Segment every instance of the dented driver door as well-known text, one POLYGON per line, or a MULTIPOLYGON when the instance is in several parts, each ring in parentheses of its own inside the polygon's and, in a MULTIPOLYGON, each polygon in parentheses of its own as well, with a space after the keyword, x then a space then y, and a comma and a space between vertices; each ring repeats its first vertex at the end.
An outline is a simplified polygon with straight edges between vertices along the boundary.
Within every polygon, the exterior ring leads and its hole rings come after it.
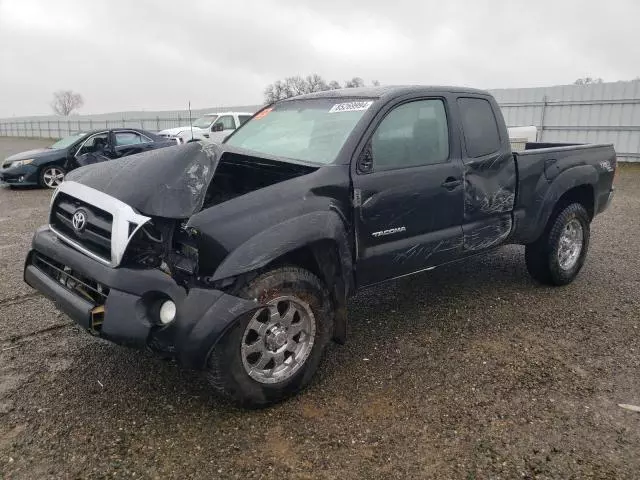
POLYGON ((445 99, 432 99, 419 99, 402 103, 381 113, 381 120, 369 138, 353 172, 354 199, 358 257, 356 268, 357 283, 362 286, 426 269, 447 262, 461 253, 464 188, 461 163, 457 146, 450 139, 445 99))

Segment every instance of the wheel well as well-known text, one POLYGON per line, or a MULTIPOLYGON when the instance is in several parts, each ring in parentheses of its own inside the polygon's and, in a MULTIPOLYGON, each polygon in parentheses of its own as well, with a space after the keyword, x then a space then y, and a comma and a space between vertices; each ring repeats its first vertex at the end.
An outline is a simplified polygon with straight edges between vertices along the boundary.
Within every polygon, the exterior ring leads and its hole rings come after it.
POLYGON ((334 306, 335 317, 334 324, 333 340, 341 344, 346 342, 346 301, 352 282, 350 278, 346 278, 341 265, 338 243, 332 240, 320 240, 287 253, 276 259, 264 268, 268 269, 283 265, 294 265, 306 269, 318 277, 324 284, 328 291, 334 306))
POLYGON ((294 265, 306 269, 318 277, 330 289, 332 283, 331 272, 336 273, 334 269, 339 269, 338 256, 338 248, 335 242, 328 240, 322 240, 299 248, 285 254, 277 258, 264 267, 265 270, 284 265, 294 265))
POLYGON ((594 215, 594 188, 590 185, 582 185, 572 188, 563 194, 556 203, 552 217, 555 217, 555 214, 570 204, 575 203, 579 203, 583 205, 589 215, 589 219, 592 219, 594 215))

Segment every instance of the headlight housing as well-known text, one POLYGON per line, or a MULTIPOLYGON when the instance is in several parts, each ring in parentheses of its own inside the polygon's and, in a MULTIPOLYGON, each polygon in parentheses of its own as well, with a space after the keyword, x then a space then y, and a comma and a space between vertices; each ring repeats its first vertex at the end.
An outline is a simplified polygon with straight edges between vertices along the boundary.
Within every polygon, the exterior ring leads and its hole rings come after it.
POLYGON ((22 166, 30 164, 35 160, 33 159, 27 159, 23 160, 19 160, 13 161, 7 166, 10 167, 15 167, 22 166))

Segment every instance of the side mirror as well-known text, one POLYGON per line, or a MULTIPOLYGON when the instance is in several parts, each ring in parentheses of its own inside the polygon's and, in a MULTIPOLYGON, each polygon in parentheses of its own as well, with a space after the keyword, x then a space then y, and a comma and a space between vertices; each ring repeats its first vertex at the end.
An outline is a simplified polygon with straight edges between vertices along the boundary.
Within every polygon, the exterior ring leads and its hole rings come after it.
POLYGON ((214 123, 211 128, 211 131, 214 132, 219 132, 224 130, 224 125, 221 123, 214 123))
POLYGON ((359 173, 371 173, 373 170, 373 155, 372 150, 371 143, 368 143, 362 151, 359 156, 356 167, 359 173))

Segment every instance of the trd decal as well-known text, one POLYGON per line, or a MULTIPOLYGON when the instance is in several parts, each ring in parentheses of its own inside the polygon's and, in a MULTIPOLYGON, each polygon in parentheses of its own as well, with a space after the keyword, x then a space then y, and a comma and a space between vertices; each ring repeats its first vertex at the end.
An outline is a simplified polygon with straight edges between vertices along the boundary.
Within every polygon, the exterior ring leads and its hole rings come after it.
POLYGON ((599 166, 605 171, 609 172, 613 172, 614 170, 614 168, 609 160, 607 160, 599 162, 599 166))

